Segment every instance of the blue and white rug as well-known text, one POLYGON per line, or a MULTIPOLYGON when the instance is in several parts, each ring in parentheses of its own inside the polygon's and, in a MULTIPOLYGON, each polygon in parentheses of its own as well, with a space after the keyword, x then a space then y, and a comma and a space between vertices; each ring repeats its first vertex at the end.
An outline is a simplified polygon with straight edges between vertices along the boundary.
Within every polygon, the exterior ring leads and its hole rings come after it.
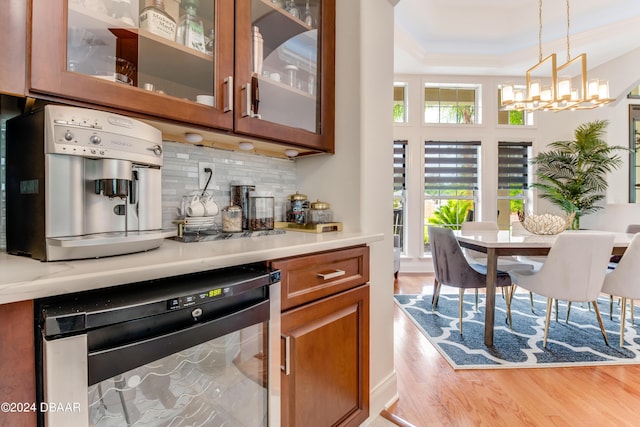
POLYGON ((546 299, 538 296, 534 299, 535 315, 531 310, 528 292, 515 294, 512 305, 513 330, 506 324, 506 308, 504 298, 498 293, 496 300, 494 347, 484 346, 485 301, 483 294, 479 296, 478 312, 475 308, 475 299, 473 293, 465 293, 463 319, 463 336, 459 332, 458 295, 441 294, 437 309, 432 312, 431 295, 394 295, 396 303, 413 321, 427 338, 455 369, 535 368, 632 364, 640 363, 640 310, 636 306, 635 325, 631 324, 629 308, 627 314, 624 348, 619 347, 619 306, 614 302, 613 321, 609 316, 609 299, 602 297, 598 304, 605 326, 610 346, 605 344, 593 309, 579 303, 572 303, 569 322, 565 321, 567 309, 566 303, 561 301, 559 307, 559 322, 555 318, 555 311, 552 315, 546 350, 543 345, 546 299))

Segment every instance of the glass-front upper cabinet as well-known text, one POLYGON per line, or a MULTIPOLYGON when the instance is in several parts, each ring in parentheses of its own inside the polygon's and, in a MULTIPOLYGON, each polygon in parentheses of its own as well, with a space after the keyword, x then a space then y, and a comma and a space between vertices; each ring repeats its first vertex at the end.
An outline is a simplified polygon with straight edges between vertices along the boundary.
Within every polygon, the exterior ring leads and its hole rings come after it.
POLYGON ((49 0, 33 2, 32 48, 30 90, 36 92, 159 118, 232 130, 234 0, 49 0))
POLYGON ((334 56, 335 40, 335 0, 250 0, 250 2, 236 2, 235 127, 237 133, 268 138, 333 153, 335 86, 334 56))

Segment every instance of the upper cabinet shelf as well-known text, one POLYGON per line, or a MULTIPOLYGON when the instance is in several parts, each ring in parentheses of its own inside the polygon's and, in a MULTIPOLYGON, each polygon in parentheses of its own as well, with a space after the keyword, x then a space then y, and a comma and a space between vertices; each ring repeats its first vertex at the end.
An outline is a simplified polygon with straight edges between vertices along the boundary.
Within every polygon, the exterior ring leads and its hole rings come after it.
POLYGON ((314 29, 307 24, 290 14, 284 9, 277 6, 269 0, 255 0, 252 4, 252 10, 253 24, 259 28, 265 42, 264 51, 264 56, 267 57, 270 53, 288 40, 304 32, 314 29))

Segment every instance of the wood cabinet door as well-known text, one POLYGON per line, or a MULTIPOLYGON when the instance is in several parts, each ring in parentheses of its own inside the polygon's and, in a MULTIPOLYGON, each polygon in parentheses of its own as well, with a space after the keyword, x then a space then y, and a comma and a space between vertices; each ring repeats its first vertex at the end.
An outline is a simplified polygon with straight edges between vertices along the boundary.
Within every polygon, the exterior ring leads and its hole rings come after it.
MULTIPOLYGON (((205 27, 213 26, 215 34, 215 48, 212 56, 151 33, 113 17, 108 8, 115 4, 111 2, 83 2, 68 0, 33 1, 32 10, 30 67, 28 90, 32 96, 45 99, 62 100, 69 103, 112 110, 138 117, 164 120, 182 124, 203 126, 226 130, 233 129, 233 119, 230 99, 233 71, 234 41, 234 0, 201 0, 199 17, 205 18, 205 27), (214 95, 214 105, 207 105, 196 102, 198 94, 214 95), (124 74, 131 79, 120 78, 124 74)), ((132 0, 131 15, 136 18, 145 4, 144 0, 132 0)))
POLYGON ((369 284, 355 288, 288 311, 282 314, 282 421, 282 426, 357 426, 369 416, 369 284))
POLYGON ((32 427, 36 425, 36 414, 31 405, 36 405, 34 310, 33 301, 25 301, 0 305, 0 391, 1 403, 11 405, 0 413, 0 427, 32 427))
POLYGON ((330 153, 334 153, 335 89, 335 0, 310 0, 315 22, 309 25, 303 21, 304 2, 296 2, 300 18, 295 17, 269 0, 244 0, 236 3, 236 14, 235 41, 236 45, 235 68, 235 96, 234 129, 236 133, 263 138, 330 153), (259 65, 254 58, 256 37, 258 41, 259 65), (290 70, 295 74, 294 80, 288 80, 290 70))

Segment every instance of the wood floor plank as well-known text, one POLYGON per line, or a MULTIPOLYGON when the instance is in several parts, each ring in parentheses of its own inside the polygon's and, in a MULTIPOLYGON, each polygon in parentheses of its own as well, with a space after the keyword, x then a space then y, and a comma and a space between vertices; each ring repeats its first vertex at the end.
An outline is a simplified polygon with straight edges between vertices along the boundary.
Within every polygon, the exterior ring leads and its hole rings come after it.
MULTIPOLYGON (((544 368, 489 370, 467 370, 455 371, 397 306, 394 311, 395 335, 395 364, 398 381, 399 400, 388 409, 389 413, 417 427, 447 426, 594 426, 599 425, 634 426, 640 425, 640 365, 563 368, 544 368)), ((430 293, 433 285, 433 276, 426 274, 401 274, 396 281, 395 292, 405 294, 430 293)))

